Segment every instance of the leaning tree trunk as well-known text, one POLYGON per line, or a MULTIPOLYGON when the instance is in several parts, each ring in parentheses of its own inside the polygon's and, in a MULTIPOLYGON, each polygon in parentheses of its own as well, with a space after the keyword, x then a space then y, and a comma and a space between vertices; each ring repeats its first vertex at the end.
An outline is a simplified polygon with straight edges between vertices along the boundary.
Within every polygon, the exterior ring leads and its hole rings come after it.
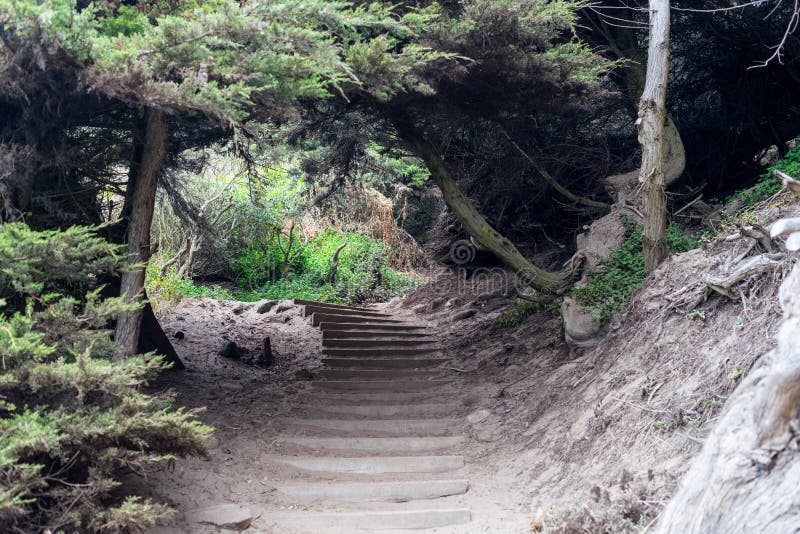
POLYGON ((567 270, 556 272, 546 271, 534 265, 525 258, 511 241, 492 227, 460 190, 448 170, 438 150, 404 121, 398 121, 395 125, 406 143, 410 145, 425 162, 433 180, 441 190, 445 203, 455 215, 468 234, 480 245, 493 253, 518 275, 522 283, 541 292, 552 294, 563 292, 568 286, 573 277, 573 271, 567 270))
MULTIPOLYGON (((164 164, 168 131, 166 116, 161 110, 147 110, 144 142, 135 182, 128 185, 133 188, 127 225, 128 247, 132 262, 139 265, 124 273, 121 278, 120 295, 127 296, 129 301, 142 301, 144 294, 145 268, 150 256, 150 236, 158 179, 164 164)), ((143 310, 120 314, 117 321, 115 337, 126 355, 132 355, 138 352, 143 310)))
POLYGON ((683 479, 678 490, 659 519, 657 531, 664 534, 685 534, 751 532, 797 532, 800 505, 800 455, 797 450, 800 440, 798 410, 800 406, 800 282, 800 265, 796 265, 781 287, 780 300, 784 315, 784 322, 779 332, 777 348, 764 357, 728 400, 712 434, 706 440, 702 450, 683 479))
POLYGON ((637 124, 642 152, 642 164, 640 168, 639 180, 643 185, 642 191, 644 218, 643 241, 646 271, 654 270, 668 255, 665 241, 666 225, 665 164, 665 126, 667 119, 665 106, 667 81, 669 68, 669 45, 670 11, 669 0, 650 0, 650 31, 645 86, 640 100, 637 124))

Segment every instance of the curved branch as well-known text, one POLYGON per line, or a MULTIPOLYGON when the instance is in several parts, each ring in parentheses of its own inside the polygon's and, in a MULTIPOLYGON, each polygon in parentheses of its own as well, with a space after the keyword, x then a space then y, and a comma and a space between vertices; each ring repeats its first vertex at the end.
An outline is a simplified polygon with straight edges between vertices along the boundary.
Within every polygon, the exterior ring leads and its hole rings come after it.
POLYGON ((607 211, 611 209, 609 204, 579 196, 576 195, 563 186, 539 163, 535 160, 517 144, 503 128, 500 128, 501 133, 508 139, 511 144, 542 176, 548 183, 562 195, 574 203, 583 205, 592 208, 607 211))

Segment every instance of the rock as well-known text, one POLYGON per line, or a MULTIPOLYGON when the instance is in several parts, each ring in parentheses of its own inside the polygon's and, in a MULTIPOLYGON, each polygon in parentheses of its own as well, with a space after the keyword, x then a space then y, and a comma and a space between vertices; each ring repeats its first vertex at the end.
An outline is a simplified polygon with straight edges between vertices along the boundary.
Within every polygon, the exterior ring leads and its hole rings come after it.
POLYGON ((456 313, 451 317, 451 321, 454 322, 460 321, 471 317, 475 315, 476 310, 472 309, 467 309, 460 312, 456 313))
POLYGON ((173 334, 175 339, 181 340, 185 338, 185 333, 182 331, 178 330, 173 334))
POLYGON ((586 312, 573 298, 566 297, 563 302, 561 308, 562 317, 564 322, 565 338, 568 345, 573 348, 588 348, 597 345, 603 336, 603 330, 600 324, 591 314, 586 312))
POLYGON ((289 302, 284 302, 280 304, 279 304, 277 308, 276 309, 276 313, 281 313, 285 311, 287 311, 293 308, 294 306, 295 305, 289 302))
POLYGON ((233 309, 233 313, 236 315, 240 315, 250 308, 250 305, 248 305, 242 304, 233 309))
POLYGON ((271 341, 269 335, 263 339, 261 350, 259 353, 256 363, 261 366, 271 366, 274 362, 274 356, 271 347, 271 341))
POLYGON ((301 369, 295 373, 295 378, 299 381, 308 381, 313 380, 314 376, 313 372, 308 369, 301 369))
POLYGON ((226 341, 222 346, 219 351, 220 356, 231 359, 241 359, 241 352, 239 348, 234 341, 226 341))
POLYGON ((261 302, 256 309, 256 313, 263 314, 269 312, 278 302, 277 300, 266 300, 261 302))
POLYGON ((185 513, 185 517, 188 522, 212 525, 224 529, 240 531, 249 528, 253 520, 253 515, 249 509, 239 504, 224 504, 193 510, 185 513))
POLYGON ((484 420, 491 416, 491 411, 487 409, 482 409, 471 413, 466 418, 469 423, 473 425, 479 423, 484 420))

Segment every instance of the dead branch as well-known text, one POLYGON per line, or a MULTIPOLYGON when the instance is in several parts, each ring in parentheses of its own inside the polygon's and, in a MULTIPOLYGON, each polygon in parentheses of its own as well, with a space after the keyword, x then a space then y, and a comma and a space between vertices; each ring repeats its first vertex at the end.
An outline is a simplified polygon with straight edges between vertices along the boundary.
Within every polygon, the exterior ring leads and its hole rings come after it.
POLYGON ((741 297, 732 290, 740 283, 754 276, 773 271, 782 265, 785 256, 782 252, 775 254, 762 254, 758 256, 754 256, 743 261, 734 268, 732 273, 726 276, 707 278, 706 283, 708 288, 734 300, 738 300, 741 297))
POLYGON ((329 284, 333 284, 335 280, 336 273, 338 269, 339 261, 339 256, 341 252, 346 246, 349 243, 346 241, 338 247, 335 251, 333 255, 331 265, 327 279, 329 284))

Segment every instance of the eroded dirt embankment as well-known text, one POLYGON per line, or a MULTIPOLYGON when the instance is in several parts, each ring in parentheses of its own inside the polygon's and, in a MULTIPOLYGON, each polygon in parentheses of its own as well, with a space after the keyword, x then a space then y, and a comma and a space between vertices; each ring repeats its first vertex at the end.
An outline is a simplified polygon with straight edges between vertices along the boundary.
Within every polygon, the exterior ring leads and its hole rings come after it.
MULTIPOLYGON (((706 276, 723 272, 747 243, 718 241, 710 246, 673 257, 649 277, 627 311, 613 321, 608 335, 596 348, 575 354, 562 342, 561 319, 544 310, 515 328, 501 328, 496 320, 512 299, 493 293, 487 281, 460 282, 448 271, 404 300, 380 306, 400 314, 414 316, 436 327, 445 346, 449 373, 457 374, 463 391, 454 394, 468 417, 469 440, 463 451, 467 458, 475 522, 457 532, 530 532, 531 524, 585 531, 639 529, 650 522, 664 506, 729 395, 758 358, 771 348, 780 313, 774 295, 780 272, 758 280, 742 303, 714 296, 690 312, 680 306, 706 276)), ((202 300, 184 301, 164 324, 168 333, 182 331, 185 337, 174 344, 189 368, 185 372, 165 375, 156 386, 175 388, 179 403, 190 408, 207 407, 201 418, 216 428, 210 460, 178 460, 173 470, 156 473, 143 484, 148 491, 184 510, 225 502, 278 502, 272 481, 281 474, 263 456, 281 430, 280 420, 320 363, 320 336, 295 309, 259 315, 253 306, 202 300), (266 334, 270 336, 279 362, 267 370, 249 362, 266 334), (239 361, 226 360, 217 353, 224 340, 232 340, 251 352, 239 361)), ((199 527, 176 522, 168 531, 200 532, 199 527)), ((271 532, 260 519, 253 523, 253 531, 271 532)), ((792 204, 779 210, 783 216, 800 210, 792 204)))

